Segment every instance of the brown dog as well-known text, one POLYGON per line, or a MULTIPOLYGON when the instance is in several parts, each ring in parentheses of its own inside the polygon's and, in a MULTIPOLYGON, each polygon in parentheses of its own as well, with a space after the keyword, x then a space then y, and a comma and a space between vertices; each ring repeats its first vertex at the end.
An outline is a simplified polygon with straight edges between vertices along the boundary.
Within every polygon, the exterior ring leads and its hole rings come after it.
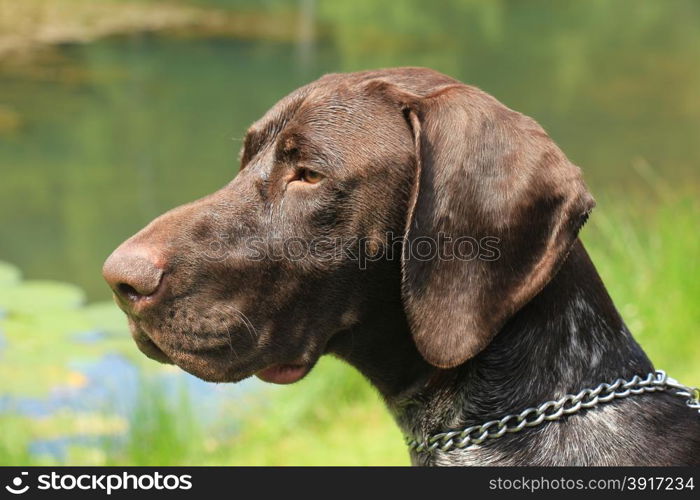
MULTIPOLYGON (((268 382, 291 383, 306 375, 320 356, 330 352, 352 363, 379 389, 403 430, 420 441, 442 431, 459 430, 622 377, 643 376, 654 369, 622 322, 576 235, 594 205, 579 172, 533 120, 511 110, 483 92, 426 68, 397 69, 328 75, 288 95, 251 127, 245 139, 239 175, 221 191, 162 215, 122 245, 106 261, 103 272, 125 313, 138 346, 150 358, 177 365, 206 381, 235 382, 255 374, 268 382)), ((670 391, 630 396, 485 442, 426 453, 413 450, 411 459, 417 464, 696 464, 700 458, 700 418, 670 391)))

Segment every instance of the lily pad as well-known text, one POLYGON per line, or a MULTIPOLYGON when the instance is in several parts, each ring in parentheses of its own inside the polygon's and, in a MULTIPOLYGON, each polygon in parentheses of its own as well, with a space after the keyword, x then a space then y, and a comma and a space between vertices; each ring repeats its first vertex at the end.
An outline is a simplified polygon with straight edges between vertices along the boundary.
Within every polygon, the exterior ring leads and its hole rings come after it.
POLYGON ((71 309, 81 306, 85 301, 85 292, 75 285, 55 281, 41 280, 33 281, 26 281, 18 284, 0 287, 0 309, 5 309, 11 313, 43 315, 48 311, 71 309))
POLYGON ((15 266, 6 262, 0 261, 0 287, 3 287, 7 285, 15 284, 19 282, 21 277, 21 271, 15 266))
POLYGON ((103 301, 89 304, 82 309, 89 320, 92 326, 99 331, 109 335, 128 336, 129 334, 126 315, 111 301, 103 301))

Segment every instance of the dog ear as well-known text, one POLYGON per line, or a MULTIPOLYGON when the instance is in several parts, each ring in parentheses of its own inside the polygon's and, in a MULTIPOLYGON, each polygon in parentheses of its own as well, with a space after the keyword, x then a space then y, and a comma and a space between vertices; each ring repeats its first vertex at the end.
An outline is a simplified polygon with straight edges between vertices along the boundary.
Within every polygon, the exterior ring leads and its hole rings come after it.
POLYGON ((565 259, 595 203, 582 180, 580 169, 571 163, 535 121, 507 108, 495 99, 477 89, 455 82, 418 94, 383 81, 374 85, 402 108, 413 133, 416 161, 416 169, 407 215, 402 260, 402 295, 404 307, 417 348, 426 360, 437 367, 452 368, 473 357, 483 349, 510 318, 539 292, 555 274, 565 259))

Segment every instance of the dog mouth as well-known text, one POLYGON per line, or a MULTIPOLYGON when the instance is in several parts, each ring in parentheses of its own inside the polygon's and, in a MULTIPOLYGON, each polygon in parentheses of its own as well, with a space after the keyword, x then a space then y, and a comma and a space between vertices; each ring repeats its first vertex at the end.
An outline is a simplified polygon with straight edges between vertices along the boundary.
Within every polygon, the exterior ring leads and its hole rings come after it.
POLYGON ((133 321, 129 321, 132 336, 140 351, 149 358, 164 364, 176 364, 187 371, 206 380, 235 382, 254 375, 264 382, 282 385, 292 384, 304 378, 311 370, 314 363, 296 362, 275 364, 254 372, 250 371, 244 377, 239 374, 235 376, 213 377, 211 373, 195 373, 181 363, 177 363, 159 347, 149 334, 133 321))
POLYGON ((140 351, 149 358, 164 364, 174 364, 171 358, 140 328, 133 322, 129 320, 129 325, 131 330, 132 336, 140 351))
POLYGON ((255 373, 258 378, 264 382, 284 385, 291 384, 300 380, 309 373, 312 365, 300 363, 292 363, 290 364, 276 364, 255 373))

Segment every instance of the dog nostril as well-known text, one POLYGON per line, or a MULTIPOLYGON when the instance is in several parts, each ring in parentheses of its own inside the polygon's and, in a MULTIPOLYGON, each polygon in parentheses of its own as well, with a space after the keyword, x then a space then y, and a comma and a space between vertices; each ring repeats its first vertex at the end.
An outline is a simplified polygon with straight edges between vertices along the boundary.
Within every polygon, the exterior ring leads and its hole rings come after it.
POLYGON ((126 283, 119 283, 116 288, 118 293, 129 300, 134 301, 144 296, 137 291, 134 287, 126 283))

